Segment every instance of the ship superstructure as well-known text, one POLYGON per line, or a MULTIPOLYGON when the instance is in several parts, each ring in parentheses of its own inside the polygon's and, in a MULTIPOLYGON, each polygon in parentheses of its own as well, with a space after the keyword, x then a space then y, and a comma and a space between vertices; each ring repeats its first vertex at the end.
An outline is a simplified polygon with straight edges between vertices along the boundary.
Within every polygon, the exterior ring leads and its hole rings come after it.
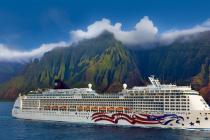
POLYGON ((171 84, 161 84, 158 79, 156 79, 153 76, 149 77, 151 84, 143 87, 134 87, 128 90, 126 84, 123 84, 123 91, 116 93, 99 94, 92 90, 92 85, 88 83, 88 88, 60 89, 55 90, 53 89, 46 90, 42 92, 36 92, 32 91, 26 95, 21 95, 17 98, 12 111, 12 115, 17 118, 41 120, 64 121, 68 122, 83 123, 109 124, 118 125, 126 125, 146 127, 181 128, 203 128, 205 129, 210 128, 210 109, 208 105, 202 97, 197 91, 192 90, 190 86, 179 86, 171 84))

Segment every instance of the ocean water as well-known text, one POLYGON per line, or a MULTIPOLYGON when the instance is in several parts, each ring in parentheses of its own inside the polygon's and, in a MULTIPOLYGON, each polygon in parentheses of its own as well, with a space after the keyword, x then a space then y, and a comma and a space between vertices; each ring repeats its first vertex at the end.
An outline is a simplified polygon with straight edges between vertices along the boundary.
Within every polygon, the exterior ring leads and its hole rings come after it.
POLYGON ((52 122, 40 121, 26 120, 16 119, 11 116, 11 112, 13 104, 13 102, 0 102, 0 140, 64 140, 122 140, 179 140, 210 140, 210 131, 204 130, 201 131, 197 130, 184 130, 168 129, 146 128, 128 127, 106 126, 101 126, 86 124, 75 124, 60 122, 52 122))

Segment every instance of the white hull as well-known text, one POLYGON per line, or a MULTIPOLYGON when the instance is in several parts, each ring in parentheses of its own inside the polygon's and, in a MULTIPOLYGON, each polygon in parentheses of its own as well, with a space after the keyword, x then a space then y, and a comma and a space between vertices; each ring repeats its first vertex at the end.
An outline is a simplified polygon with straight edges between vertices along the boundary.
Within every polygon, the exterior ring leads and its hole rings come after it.
POLYGON ((13 117, 24 119, 56 121, 62 121, 76 123, 108 124, 115 125, 122 125, 142 127, 178 128, 181 129, 210 129, 210 108, 208 105, 199 93, 191 89, 191 87, 171 85, 161 85, 159 81, 153 77, 149 77, 150 81, 152 84, 145 87, 134 87, 131 89, 126 89, 126 84, 123 85, 123 90, 117 94, 98 94, 93 90, 91 88, 91 84, 88 84, 89 88, 73 89, 49 90, 40 93, 38 92, 31 92, 27 95, 19 96, 16 101, 13 108, 12 113, 13 117))
MULTIPOLYGON (((168 128, 189 129, 209 129, 210 127, 210 116, 208 113, 206 116, 206 112, 194 112, 189 114, 191 115, 183 115, 179 117, 183 117, 183 121, 181 118, 177 124, 177 119, 176 119, 164 125, 163 122, 166 122, 170 119, 166 117, 165 120, 160 121, 162 122, 163 123, 152 124, 147 124, 142 121, 144 123, 139 123, 131 124, 133 123, 126 121, 128 120, 120 119, 115 123, 105 120, 101 120, 96 122, 93 118, 94 113, 88 112, 78 112, 58 111, 22 111, 18 109, 13 109, 12 114, 13 117, 23 119, 39 120, 52 121, 59 121, 75 123, 89 123, 94 124, 115 125, 122 125, 138 127, 151 127, 168 128), (197 122, 196 124, 197 118, 199 118, 199 123, 197 122), (205 119, 208 118, 208 120, 205 119)), ((131 116, 135 115, 130 113, 125 115, 131 116)), ((104 114, 108 116, 112 116, 114 114, 104 114)), ((120 118, 117 115, 115 119, 120 118)), ((148 123, 148 121, 144 121, 146 122, 148 123)))

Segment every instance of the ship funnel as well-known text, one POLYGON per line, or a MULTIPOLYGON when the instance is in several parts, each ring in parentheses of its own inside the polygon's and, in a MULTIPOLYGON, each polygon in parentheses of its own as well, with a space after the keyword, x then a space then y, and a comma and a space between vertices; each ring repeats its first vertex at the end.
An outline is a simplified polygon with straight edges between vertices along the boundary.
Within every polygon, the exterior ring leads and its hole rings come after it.
POLYGON ((92 89, 92 84, 90 82, 88 85, 89 90, 90 89, 92 89))
POLYGON ((127 87, 127 84, 124 83, 123 86, 124 91, 127 87))

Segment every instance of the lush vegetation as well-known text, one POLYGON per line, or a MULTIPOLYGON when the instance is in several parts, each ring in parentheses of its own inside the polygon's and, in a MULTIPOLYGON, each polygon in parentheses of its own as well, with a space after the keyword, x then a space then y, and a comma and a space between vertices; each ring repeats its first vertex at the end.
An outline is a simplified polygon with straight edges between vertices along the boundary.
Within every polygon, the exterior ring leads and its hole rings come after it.
POLYGON ((142 49, 138 50, 134 49, 127 49, 130 47, 124 47, 119 41, 115 40, 112 34, 106 32, 96 38, 82 41, 69 47, 56 49, 45 54, 41 60, 35 60, 26 66, 20 75, 16 76, 8 82, 0 85, 0 94, 1 98, 15 98, 19 92, 28 91, 33 89, 53 87, 53 83, 55 79, 60 79, 66 83, 70 87, 86 87, 90 81, 94 86, 93 88, 100 92, 119 91, 122 87, 122 85, 125 81, 129 86, 138 85, 144 85, 147 81, 147 76, 152 74, 161 79, 161 81, 181 84, 191 84, 195 89, 200 90, 207 100, 210 94, 208 86, 210 77, 209 75, 210 71, 210 33, 206 32, 193 36, 187 36, 190 40, 183 38, 178 39, 177 41, 170 45, 166 46, 156 45, 159 46, 152 49, 142 49))
POLYGON ((45 54, 41 60, 35 60, 28 65, 27 66, 21 75, 17 76, 5 84, 1 85, 2 97, 4 98, 11 97, 12 94, 15 99, 18 92, 28 91, 33 89, 53 87, 54 79, 60 79, 66 83, 70 87, 87 87, 88 82, 91 82, 96 90, 104 92, 105 91, 118 91, 122 86, 123 82, 127 82, 130 86, 134 85, 138 85, 143 83, 139 72, 137 66, 131 56, 129 52, 119 41, 115 40, 112 34, 106 32, 98 37, 90 40, 86 40, 67 48, 59 48, 45 54))
POLYGON ((140 69, 144 79, 148 76, 152 74, 156 75, 162 81, 168 83, 175 83, 183 85, 191 85, 194 89, 199 90, 202 95, 210 102, 210 32, 204 32, 199 34, 186 36, 178 39, 177 41, 170 45, 166 46, 160 46, 153 49, 141 50, 137 50, 133 52, 133 56, 135 56, 136 63, 138 64, 138 68, 140 69))

